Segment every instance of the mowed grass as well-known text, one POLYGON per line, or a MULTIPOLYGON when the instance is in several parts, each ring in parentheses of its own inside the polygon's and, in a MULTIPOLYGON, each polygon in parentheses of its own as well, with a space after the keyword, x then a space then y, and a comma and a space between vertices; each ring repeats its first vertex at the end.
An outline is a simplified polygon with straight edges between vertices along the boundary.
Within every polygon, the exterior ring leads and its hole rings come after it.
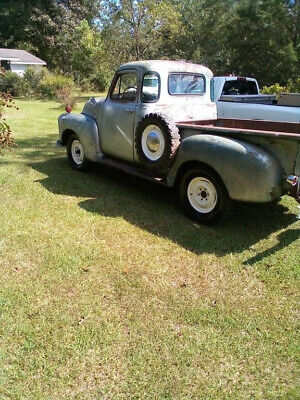
POLYGON ((57 137, 57 118, 61 111, 54 101, 18 100, 19 112, 11 111, 8 115, 18 147, 0 157, 0 399, 25 400, 100 399, 125 400, 179 400, 300 399, 296 386, 299 373, 298 309, 300 252, 299 245, 299 223, 296 219, 297 202, 285 196, 279 204, 264 206, 236 205, 233 213, 217 224, 210 226, 198 225, 183 215, 175 200, 175 192, 97 165, 90 173, 79 173, 69 168, 64 150, 54 148, 57 137))

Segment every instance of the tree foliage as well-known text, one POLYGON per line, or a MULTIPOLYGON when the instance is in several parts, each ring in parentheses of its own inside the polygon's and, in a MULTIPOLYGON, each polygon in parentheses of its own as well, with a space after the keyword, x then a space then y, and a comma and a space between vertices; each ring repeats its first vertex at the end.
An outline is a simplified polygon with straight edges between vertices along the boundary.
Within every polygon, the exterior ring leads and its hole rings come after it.
POLYGON ((78 25, 84 20, 91 21, 97 14, 99 7, 99 0, 1 0, 0 19, 0 36, 3 47, 25 49, 34 53, 46 61, 49 67, 59 67, 67 70, 70 67, 69 60, 72 44, 70 40, 74 34, 78 25))
POLYGON ((74 77, 76 81, 82 83, 95 83, 101 88, 107 85, 112 70, 121 63, 132 60, 157 58, 182 59, 204 64, 210 67, 215 74, 227 74, 231 73, 254 76, 263 84, 271 84, 275 82, 285 85, 289 79, 300 77, 300 0, 120 0, 1 0, 0 17, 0 35, 1 47, 21 48, 29 50, 46 61, 50 69, 58 69, 74 77))
POLYGON ((107 42, 111 43, 110 48, 114 53, 116 59, 131 60, 135 60, 158 57, 163 57, 162 50, 162 45, 165 39, 173 38, 181 25, 179 9, 167 0, 163 1, 151 0, 121 0, 118 4, 114 1, 109 2, 109 22, 104 25, 103 34, 107 42))

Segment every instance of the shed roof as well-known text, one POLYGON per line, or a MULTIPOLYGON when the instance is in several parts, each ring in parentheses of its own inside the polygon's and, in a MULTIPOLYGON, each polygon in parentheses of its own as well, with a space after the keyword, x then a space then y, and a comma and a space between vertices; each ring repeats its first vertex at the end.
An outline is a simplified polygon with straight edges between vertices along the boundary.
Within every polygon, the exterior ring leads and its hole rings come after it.
POLYGON ((35 56, 24 50, 9 49, 1 48, 0 49, 0 60, 6 60, 11 61, 12 64, 35 64, 46 65, 46 62, 35 56))

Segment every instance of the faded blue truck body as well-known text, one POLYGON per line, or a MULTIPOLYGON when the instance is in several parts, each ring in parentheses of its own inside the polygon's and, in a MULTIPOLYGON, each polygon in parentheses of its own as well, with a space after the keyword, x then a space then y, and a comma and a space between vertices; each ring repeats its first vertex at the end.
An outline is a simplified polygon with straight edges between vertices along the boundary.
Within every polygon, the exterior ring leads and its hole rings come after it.
POLYGON ((141 119, 146 115, 154 112, 169 116, 175 120, 179 129, 181 140, 174 162, 160 181, 170 187, 175 185, 182 172, 196 163, 207 165, 215 171, 222 180, 231 199, 241 201, 262 203, 272 201, 289 192, 297 198, 299 189, 292 187, 288 176, 300 176, 300 143, 299 124, 293 124, 294 133, 256 130, 254 121, 253 129, 222 129, 207 125, 203 127, 201 120, 216 120, 217 111, 215 103, 210 100, 210 81, 212 77, 211 71, 205 67, 179 62, 149 61, 126 64, 117 69, 116 75, 121 71, 137 70, 141 81, 144 74, 149 71, 157 73, 160 78, 160 99, 154 103, 143 103, 139 95, 133 104, 124 103, 116 106, 110 97, 110 91, 106 99, 90 99, 86 104, 81 114, 64 114, 59 117, 59 144, 65 146, 71 133, 75 132, 82 143, 87 160, 101 163, 111 157, 138 171, 139 175, 143 174, 134 144, 136 127, 141 119), (205 77, 206 92, 202 95, 187 99, 183 96, 170 96, 166 90, 169 71, 182 72, 197 72, 205 77), (192 125, 188 123, 196 120, 200 123, 192 125))

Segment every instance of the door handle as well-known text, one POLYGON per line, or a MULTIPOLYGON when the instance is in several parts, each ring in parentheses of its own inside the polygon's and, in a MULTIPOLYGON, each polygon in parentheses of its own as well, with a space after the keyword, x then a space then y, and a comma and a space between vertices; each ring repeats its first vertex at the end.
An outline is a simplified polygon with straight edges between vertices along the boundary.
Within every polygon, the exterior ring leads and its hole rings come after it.
POLYGON ((125 108, 124 110, 128 112, 132 113, 135 111, 132 109, 125 108))

